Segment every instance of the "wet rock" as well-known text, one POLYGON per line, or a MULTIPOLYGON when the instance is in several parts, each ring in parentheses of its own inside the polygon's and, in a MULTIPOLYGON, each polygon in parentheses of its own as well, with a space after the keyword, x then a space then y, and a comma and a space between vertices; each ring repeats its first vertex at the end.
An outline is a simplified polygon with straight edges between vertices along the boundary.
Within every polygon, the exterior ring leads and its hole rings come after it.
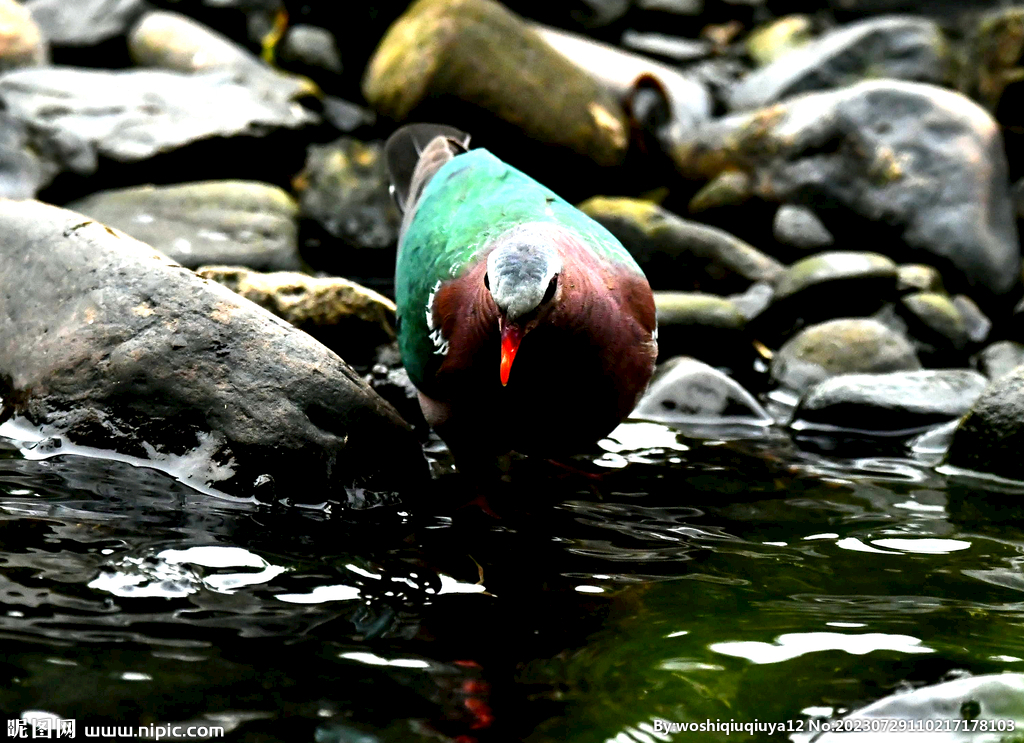
POLYGON ((945 293, 941 274, 933 267, 922 264, 903 264, 898 267, 897 280, 897 292, 901 294, 916 291, 945 293))
POLYGON ((993 323, 970 297, 961 294, 953 297, 952 301, 963 320, 969 340, 973 344, 980 344, 986 342, 993 323))
POLYGON ((762 281, 754 283, 744 292, 740 294, 735 294, 728 297, 744 317, 748 321, 760 315, 770 304, 774 296, 774 290, 770 284, 762 281))
POLYGON ((89 47, 112 38, 125 35, 129 29, 149 7, 147 0, 43 0, 28 0, 25 5, 40 28, 45 38, 55 45, 71 47, 89 47))
POLYGON ((26 8, 14 0, 0 0, 0 71, 27 66, 36 66, 44 64, 49 60, 48 47, 35 20, 26 8))
POLYGON ((772 63, 751 73, 732 90, 728 101, 732 110, 754 109, 802 93, 839 88, 869 77, 882 77, 937 83, 944 82, 948 65, 947 45, 938 24, 927 19, 910 17, 881 17, 844 26, 782 56, 772 63))
POLYGON ((379 347, 370 370, 365 379, 372 389, 391 404, 418 432, 425 436, 429 429, 422 412, 418 397, 418 391, 410 379, 403 365, 397 343, 391 343, 379 347))
POLYGON ((262 273, 231 266, 205 266, 196 271, 200 276, 224 285, 312 336, 350 363, 365 364, 371 359, 376 348, 395 339, 395 306, 392 301, 372 290, 343 278, 334 277, 316 278, 293 272, 262 273))
POLYGON ((719 296, 694 292, 659 292, 654 293, 658 325, 659 357, 666 358, 684 353, 716 365, 734 366, 741 355, 750 356, 750 345, 744 334, 746 319, 737 306, 730 300, 719 296))
POLYGON ((812 39, 812 21, 807 15, 789 15, 777 19, 767 25, 755 29, 747 38, 745 44, 747 53, 759 67, 768 65, 789 53, 809 43, 812 39))
POLYGON ((647 391, 641 399, 631 416, 670 424, 696 424, 741 423, 769 426, 774 421, 753 396, 734 380, 709 365, 690 357, 675 357, 660 365, 647 391))
POLYGON ((1019 480, 1024 478, 1024 460, 1020 455, 1024 440, 1024 367, 1018 367, 993 380, 956 431, 948 456, 948 462, 952 465, 1019 480))
POLYGON ((226 37, 184 15, 166 11, 154 11, 144 15, 128 36, 129 52, 137 65, 181 72, 198 72, 218 70, 230 71, 241 80, 260 90, 261 94, 278 101, 290 101, 315 91, 306 79, 279 73, 264 64, 259 58, 226 37))
POLYGON ((69 204, 68 208, 120 230, 160 250, 177 262, 189 268, 212 263, 226 264, 268 271, 298 270, 303 266, 298 251, 296 216, 299 208, 288 194, 276 186, 247 181, 215 181, 159 187, 147 186, 101 192, 69 204))
POLYGON ((720 294, 745 291, 752 283, 759 281, 773 282, 783 270, 781 264, 743 241, 719 229, 683 219, 655 204, 644 200, 614 197, 593 197, 578 207, 611 231, 630 251, 644 269, 653 288, 702 290, 720 294))
POLYGON ((279 129, 296 129, 315 122, 316 117, 290 102, 270 99, 234 80, 229 73, 219 71, 197 74, 152 70, 105 71, 58 67, 17 70, 0 75, 0 98, 11 117, 24 122, 36 139, 57 142, 61 150, 52 156, 66 169, 85 176, 96 171, 100 156, 124 162, 135 162, 199 141, 217 137, 262 136, 279 129))
POLYGON ((909 332, 917 344, 919 358, 928 366, 954 365, 958 361, 963 361, 963 353, 970 342, 965 322, 958 309, 948 297, 939 293, 918 292, 903 296, 897 305, 897 311, 906 322, 909 332))
MULTIPOLYGON (((958 679, 895 694, 881 699, 846 716, 852 729, 870 730, 901 723, 908 729, 927 729, 927 725, 938 731, 951 730, 926 735, 933 740, 943 743, 974 739, 1009 743, 1014 734, 1002 732, 982 733, 963 733, 964 729, 981 730, 981 722, 985 721, 987 730, 996 731, 998 723, 1006 731, 1012 724, 1018 731, 1024 723, 1024 673, 1000 673, 958 679)), ((814 743, 844 743, 850 736, 840 732, 826 732, 813 736, 814 743)), ((812 736, 808 734, 792 735, 794 743, 810 743, 812 736)), ((877 739, 894 739, 908 734, 892 733, 868 736, 877 739)), ((968 575, 987 571, 964 571, 968 575)))
POLYGON ((728 170, 721 173, 704 186, 693 196, 688 205, 688 212, 695 215, 705 211, 717 208, 741 205, 750 199, 753 189, 753 185, 748 174, 744 172, 735 170, 728 170))
POLYGON ((534 25, 533 29, 551 46, 602 84, 618 100, 628 100, 638 91, 638 80, 651 85, 664 100, 669 125, 685 130, 711 117, 713 102, 707 89, 700 82, 670 66, 658 63, 640 55, 630 54, 611 46, 585 37, 555 29, 534 25))
POLYGON ((773 223, 773 235, 778 242, 803 250, 819 250, 832 246, 835 241, 833 236, 821 222, 811 209, 799 205, 783 205, 777 210, 773 223))
MULTIPOLYGON (((389 192, 389 180, 384 162, 382 145, 378 142, 364 143, 350 137, 343 137, 331 144, 309 146, 305 168, 294 180, 293 187, 298 196, 302 215, 317 222, 330 235, 341 240, 346 247, 376 253, 380 266, 392 267, 401 216, 389 192)), ((332 255, 329 245, 320 255, 309 255, 309 260, 319 266, 335 266, 339 268, 347 264, 351 273, 354 260, 364 265, 366 258, 355 258, 347 251, 341 255, 332 255)))
POLYGON ((793 329, 829 318, 865 316, 875 311, 886 301, 894 298, 897 272, 895 263, 888 258, 878 254, 835 251, 814 255, 797 262, 785 270, 779 277, 775 285, 775 297, 770 307, 757 318, 755 333, 771 342, 789 334, 793 329))
POLYGON ((222 286, 202 279, 147 246, 77 214, 35 202, 2 201, 0 219, 4 233, 0 299, 0 372, 5 413, 22 416, 51 436, 148 460, 153 466, 169 468, 199 486, 209 484, 229 494, 248 496, 259 475, 274 477, 279 495, 302 501, 346 500, 350 488, 396 490, 425 473, 419 447, 404 421, 338 357, 310 337, 222 286))
POLYGON ((1024 345, 1015 341, 1004 340, 991 344, 981 351, 978 357, 978 367, 985 376, 992 380, 996 379, 1011 371, 1024 363, 1024 345))
POLYGON ((936 265, 952 288, 977 287, 969 293, 983 305, 1010 292, 1019 281, 1020 258, 1015 218, 1007 184, 1007 165, 998 126, 985 111, 959 94, 918 83, 884 80, 860 83, 834 92, 803 95, 754 113, 730 116, 702 125, 673 148, 673 157, 684 174, 708 179, 727 169, 742 169, 751 174, 759 196, 773 202, 810 204, 833 234, 857 234, 862 244, 885 247, 890 257, 909 262, 924 262, 936 265))
POLYGON ((770 370, 772 379, 780 386, 799 394, 825 379, 843 374, 858 373, 877 373, 919 370, 921 365, 914 348, 907 339, 874 319, 837 319, 806 328, 783 345, 774 356, 770 370))
POLYGON ((966 414, 989 382, 979 373, 964 369, 940 369, 870 374, 846 374, 827 379, 811 387, 802 398, 796 412, 793 427, 799 430, 810 426, 827 426, 863 432, 888 433, 905 432, 949 421, 966 414))
POLYGON ((601 166, 622 163, 628 144, 628 125, 620 105, 601 85, 550 47, 519 18, 492 0, 417 0, 387 32, 367 68, 363 84, 364 98, 380 113, 399 122, 410 117, 425 100, 448 96, 483 110, 502 121, 512 123, 529 138, 568 149, 588 157, 601 166))

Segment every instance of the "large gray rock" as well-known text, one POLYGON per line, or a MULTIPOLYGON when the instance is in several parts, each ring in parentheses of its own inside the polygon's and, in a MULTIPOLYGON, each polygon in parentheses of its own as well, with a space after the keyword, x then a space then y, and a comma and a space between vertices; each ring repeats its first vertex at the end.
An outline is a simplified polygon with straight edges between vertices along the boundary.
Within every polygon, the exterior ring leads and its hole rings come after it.
POLYGON ((62 168, 86 176, 96 171, 100 155, 120 162, 135 162, 178 149, 190 143, 217 137, 262 136, 279 129, 297 129, 317 121, 315 116, 285 97, 275 97, 240 83, 229 70, 194 74, 156 70, 93 70, 57 66, 17 70, 0 75, 0 100, 11 118, 24 123, 37 141, 51 144, 36 146, 62 168))
POLYGON ((751 73, 732 90, 729 99, 730 108, 737 110, 754 109, 802 93, 838 88, 868 78, 885 77, 941 84, 947 76, 948 60, 948 45, 937 23, 924 18, 889 16, 871 19, 840 27, 809 43, 782 56, 774 62, 751 73))
POLYGON ((800 428, 802 424, 822 425, 866 432, 887 433, 917 429, 955 419, 967 413, 987 385, 986 377, 965 368, 895 372, 880 374, 847 374, 826 379, 806 392, 796 411, 794 427, 800 428))
POLYGON ((1019 283, 1021 258, 1014 210, 1009 190, 1006 157, 998 125, 987 112, 960 94, 925 84, 879 79, 831 92, 806 94, 755 112, 730 116, 701 125, 674 145, 673 158, 684 175, 712 179, 727 169, 749 172, 755 195, 772 202, 811 204, 838 240, 856 234, 856 245, 883 252, 900 261, 929 263, 940 269, 952 291, 965 290, 984 306, 993 298, 1007 295, 1019 283))
POLYGON ((304 333, 220 285, 206 281, 142 243, 73 212, 32 201, 0 201, 0 228, 5 236, 0 249, 0 389, 5 415, 22 416, 49 436, 148 460, 157 468, 190 465, 188 480, 236 495, 251 496, 254 481, 267 474, 275 480, 278 494, 296 500, 340 500, 359 496, 355 489, 395 490, 425 474, 421 452, 406 423, 337 356, 304 333))
POLYGON ((1024 366, 1018 366, 1011 371, 1002 374, 991 382, 956 431, 948 455, 948 462, 953 465, 1018 480, 1024 480, 1024 458, 1020 455, 1024 444, 1024 366))
POLYGON ((266 271, 293 271, 303 267, 299 254, 296 221, 298 206, 288 194, 276 186, 251 181, 211 181, 159 187, 145 186, 100 192, 70 204, 69 208, 122 231, 162 251, 176 262, 193 269, 205 264, 226 264, 266 271))

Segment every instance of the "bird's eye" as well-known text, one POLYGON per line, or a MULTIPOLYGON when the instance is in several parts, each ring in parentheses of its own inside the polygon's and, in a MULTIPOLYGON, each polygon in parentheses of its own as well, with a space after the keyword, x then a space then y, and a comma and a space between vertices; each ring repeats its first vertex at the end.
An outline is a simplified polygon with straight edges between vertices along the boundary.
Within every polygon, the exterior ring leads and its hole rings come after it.
POLYGON ((485 288, 489 291, 490 289, 489 276, 485 271, 483 282, 485 286, 485 288))
POLYGON ((558 274, 555 274, 550 281, 541 303, 547 303, 553 299, 557 286, 558 274))

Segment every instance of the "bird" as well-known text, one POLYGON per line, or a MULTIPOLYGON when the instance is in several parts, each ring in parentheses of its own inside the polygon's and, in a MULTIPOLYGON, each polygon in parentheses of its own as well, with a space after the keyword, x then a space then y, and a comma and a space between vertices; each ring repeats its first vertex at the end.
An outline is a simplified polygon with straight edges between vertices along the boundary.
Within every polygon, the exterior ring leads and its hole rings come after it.
POLYGON ((457 464, 470 458, 506 455, 511 452, 554 458, 585 451, 627 417, 650 382, 657 356, 656 309, 648 280, 629 252, 608 230, 526 174, 482 148, 469 149, 470 136, 449 125, 408 124, 395 131, 385 144, 384 157, 395 201, 402 212, 394 284, 398 341, 404 366, 417 391, 425 419, 447 445, 457 464))

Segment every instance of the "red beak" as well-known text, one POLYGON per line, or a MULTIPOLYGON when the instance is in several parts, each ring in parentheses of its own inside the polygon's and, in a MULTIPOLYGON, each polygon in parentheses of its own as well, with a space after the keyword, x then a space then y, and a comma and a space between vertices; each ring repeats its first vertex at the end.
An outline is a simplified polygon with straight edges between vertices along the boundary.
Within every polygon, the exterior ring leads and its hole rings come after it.
POLYGON ((502 318, 499 323, 501 332, 501 349, 500 376, 503 387, 507 385, 511 367, 524 333, 517 324, 508 323, 502 318))

